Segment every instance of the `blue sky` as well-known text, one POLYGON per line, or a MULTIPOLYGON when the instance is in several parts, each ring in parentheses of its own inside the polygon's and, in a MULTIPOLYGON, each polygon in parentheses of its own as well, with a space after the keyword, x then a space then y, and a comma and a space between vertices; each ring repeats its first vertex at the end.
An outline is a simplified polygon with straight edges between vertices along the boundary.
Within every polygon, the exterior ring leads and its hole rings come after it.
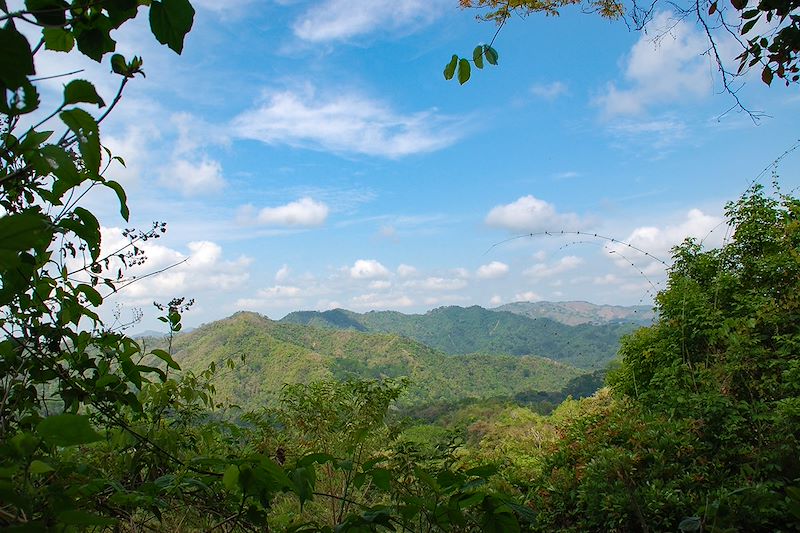
MULTIPOLYGON (((491 247, 515 235, 551 230, 595 232, 626 241, 668 261, 668 249, 689 234, 718 245, 726 235, 721 216, 725 202, 736 198, 762 170, 800 137, 797 126, 800 97, 796 87, 763 86, 754 72, 738 95, 746 105, 769 115, 756 124, 732 106, 703 50, 706 45, 697 28, 659 12, 647 34, 628 31, 625 25, 567 9, 560 17, 513 18, 497 37, 500 65, 480 71, 465 86, 443 80, 442 69, 453 53, 470 54, 474 45, 490 40, 496 28, 459 9, 456 1, 413 0, 237 1, 201 0, 182 57, 156 44, 142 17, 116 36, 120 53, 142 55, 147 79, 136 79, 102 131, 104 144, 127 161, 127 168, 113 166, 107 173, 127 187, 133 217, 129 226, 120 219, 110 194, 88 196, 86 205, 101 214, 105 247, 118 243, 123 227, 167 221, 168 235, 145 246, 150 261, 136 272, 140 275, 186 259, 182 265, 132 285, 108 302, 122 307, 123 319, 136 307, 145 313, 140 329, 155 326, 153 303, 184 295, 197 300, 185 323, 195 325, 249 309, 278 319, 291 310, 342 307, 360 311, 385 308, 415 313, 443 305, 495 305, 520 300, 582 300, 614 304, 649 303, 664 277, 663 265, 626 247, 580 236, 522 238, 491 247)), ((86 65, 77 54, 37 56, 37 75, 50 75, 81 68, 110 102, 116 87, 106 65, 86 65)), ((797 187, 800 153, 791 153, 778 168, 785 191, 797 187)), ((57 98, 65 79, 47 81, 50 99, 57 98)), ((736 49, 723 41, 721 50, 733 58, 736 49)))

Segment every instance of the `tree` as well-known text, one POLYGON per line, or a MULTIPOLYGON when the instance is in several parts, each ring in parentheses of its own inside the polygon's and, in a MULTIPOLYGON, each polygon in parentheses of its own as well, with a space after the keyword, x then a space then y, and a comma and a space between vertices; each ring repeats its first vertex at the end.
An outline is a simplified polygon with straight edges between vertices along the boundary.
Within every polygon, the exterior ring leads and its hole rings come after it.
MULTIPOLYGON (((461 7, 479 10, 478 19, 496 22, 499 31, 513 15, 525 17, 535 13, 558 16, 562 8, 578 4, 586 11, 595 13, 604 18, 614 20, 622 18, 631 27, 641 32, 659 8, 663 7, 675 13, 676 20, 687 20, 697 25, 707 38, 709 47, 706 53, 715 61, 727 92, 731 94, 739 107, 744 108, 736 95, 737 89, 733 82, 751 68, 761 68, 761 80, 769 86, 776 75, 788 85, 800 81, 798 57, 800 50, 800 0, 760 0, 755 6, 748 0, 730 0, 730 5, 723 0, 696 0, 684 2, 646 2, 642 4, 635 0, 628 3, 617 0, 461 0, 461 7), (735 58, 721 56, 720 40, 730 37, 738 44, 740 53, 735 58), (732 70, 729 63, 738 59, 738 69, 732 70)), ((445 71, 445 77, 450 80, 455 65, 458 65, 458 79, 463 85, 470 77, 469 60, 454 56, 445 71)), ((474 64, 481 69, 483 57, 490 58, 485 52, 480 53, 476 47, 473 57, 474 64)), ((494 38, 487 49, 491 51, 494 38)))

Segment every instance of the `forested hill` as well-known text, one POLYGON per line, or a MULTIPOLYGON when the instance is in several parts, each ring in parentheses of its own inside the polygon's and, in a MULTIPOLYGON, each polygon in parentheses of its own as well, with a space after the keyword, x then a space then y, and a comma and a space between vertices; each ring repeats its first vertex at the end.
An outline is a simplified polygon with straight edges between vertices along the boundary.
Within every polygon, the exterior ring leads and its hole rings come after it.
POLYGON ((584 373, 576 368, 546 359, 532 356, 520 357, 477 354, 453 357, 397 334, 367 334, 350 330, 339 330, 276 322, 255 313, 240 312, 228 318, 202 326, 191 333, 179 335, 174 341, 175 359, 184 370, 201 371, 213 362, 219 369, 215 378, 218 396, 250 408, 257 408, 274 402, 284 383, 306 383, 327 379, 368 378, 408 376, 412 382, 401 403, 407 406, 460 401, 470 398, 511 397, 538 391, 559 392, 584 373), (237 363, 233 369, 227 368, 224 363, 229 357, 237 363))
POLYGON ((549 318, 568 325, 621 323, 626 322, 644 325, 649 325, 656 319, 652 306, 641 305, 633 306, 599 305, 583 301, 552 302, 544 301, 538 302, 516 302, 505 304, 490 310, 497 311, 506 311, 526 316, 530 318, 549 318))
POLYGON ((616 354, 621 336, 637 329, 638 325, 629 323, 585 324, 570 326, 548 318, 533 318, 510 312, 488 310, 478 306, 466 307, 449 306, 432 310, 424 314, 407 314, 391 311, 374 311, 362 314, 340 309, 321 312, 311 311, 294 312, 284 317, 280 322, 319 326, 329 328, 370 332, 393 333, 410 338, 449 354, 459 355, 478 352, 490 354, 536 355, 586 369, 602 369, 616 354))

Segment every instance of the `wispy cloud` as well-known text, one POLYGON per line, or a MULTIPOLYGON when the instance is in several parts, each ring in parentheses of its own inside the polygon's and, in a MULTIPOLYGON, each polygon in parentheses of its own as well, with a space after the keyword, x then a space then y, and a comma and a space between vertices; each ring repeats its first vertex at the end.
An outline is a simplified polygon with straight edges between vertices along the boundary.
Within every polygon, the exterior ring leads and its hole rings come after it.
POLYGON ((532 85, 530 89, 531 93, 537 97, 545 100, 552 101, 556 99, 567 92, 568 88, 566 84, 560 81, 554 81, 549 83, 539 83, 532 85))
POLYGON ((388 33, 398 33, 409 34, 431 23, 442 14, 447 2, 440 0, 329 0, 319 3, 310 8, 299 17, 292 26, 295 35, 302 40, 313 42, 341 41, 358 36, 379 32, 384 35, 388 33))
POLYGON ((308 86, 299 90, 266 91, 255 108, 241 114, 233 120, 232 130, 237 137, 256 140, 273 145, 284 145, 340 153, 350 153, 395 158, 438 150, 453 144, 464 134, 458 121, 440 114, 435 109, 407 114, 396 111, 383 102, 351 91, 332 91, 326 95, 318 93, 314 88, 308 86))

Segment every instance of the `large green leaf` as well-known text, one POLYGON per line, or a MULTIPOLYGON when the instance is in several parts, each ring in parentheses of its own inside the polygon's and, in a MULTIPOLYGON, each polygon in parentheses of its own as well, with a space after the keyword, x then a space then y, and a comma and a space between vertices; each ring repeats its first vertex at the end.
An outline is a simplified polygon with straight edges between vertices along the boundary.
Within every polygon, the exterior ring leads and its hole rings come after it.
POLYGON ((63 26, 66 22, 66 16, 65 12, 69 7, 65 1, 61 0, 25 0, 26 7, 33 15, 36 20, 43 25, 48 26, 63 26))
POLYGON ((60 113, 60 118, 77 137, 80 152, 86 168, 96 174, 98 174, 101 160, 99 133, 98 125, 94 118, 87 112, 78 108, 74 108, 60 113))
POLYGON ((113 28, 111 21, 106 17, 102 15, 92 20, 92 26, 82 27, 76 30, 76 40, 79 51, 85 55, 98 62, 102 60, 103 55, 114 51, 116 47, 116 41, 110 36, 110 32, 113 28))
POLYGON ((122 186, 118 182, 111 180, 103 182, 105 186, 113 190, 116 194, 119 200, 120 204, 120 213, 124 220, 128 221, 130 212, 127 203, 127 196, 122 186))
POLYGON ((153 0, 150 7, 149 18, 152 33, 161 44, 165 44, 179 55, 182 51, 185 37, 192 27, 195 11, 188 0, 153 0))
POLYGON ((6 250, 21 251, 46 246, 52 238, 53 228, 46 216, 33 209, 29 209, 21 212, 0 217, 0 250, 6 250))
POLYGON ((474 48, 473 53, 473 60, 475 65, 478 69, 482 69, 484 65, 483 60, 483 47, 479 45, 474 48))
POLYGON ((446 65, 443 73, 446 80, 450 80, 454 76, 455 72, 458 62, 458 56, 454 54, 452 57, 450 62, 446 65))
POLYGON ((74 37, 72 33, 62 28, 45 28, 42 32, 45 44, 45 48, 49 50, 67 52, 71 51, 75 43, 74 37))
POLYGON ((43 441, 48 444, 58 446, 71 446, 95 442, 103 438, 92 428, 88 416, 65 413, 44 418, 37 426, 36 432, 43 441))
POLYGON ((6 23, 5 27, 0 28, 0 64, 0 81, 9 89, 15 90, 19 88, 25 83, 27 76, 35 73, 32 51, 26 38, 10 23, 6 23))
POLYGON ((471 74, 471 69, 469 61, 463 58, 459 60, 458 67, 458 75, 457 73, 459 83, 462 85, 467 82, 470 78, 471 74))
POLYGON ((96 104, 100 107, 105 107, 105 102, 98 94, 93 84, 85 80, 77 79, 69 82, 64 89, 64 105, 74 104, 82 102, 96 104))

